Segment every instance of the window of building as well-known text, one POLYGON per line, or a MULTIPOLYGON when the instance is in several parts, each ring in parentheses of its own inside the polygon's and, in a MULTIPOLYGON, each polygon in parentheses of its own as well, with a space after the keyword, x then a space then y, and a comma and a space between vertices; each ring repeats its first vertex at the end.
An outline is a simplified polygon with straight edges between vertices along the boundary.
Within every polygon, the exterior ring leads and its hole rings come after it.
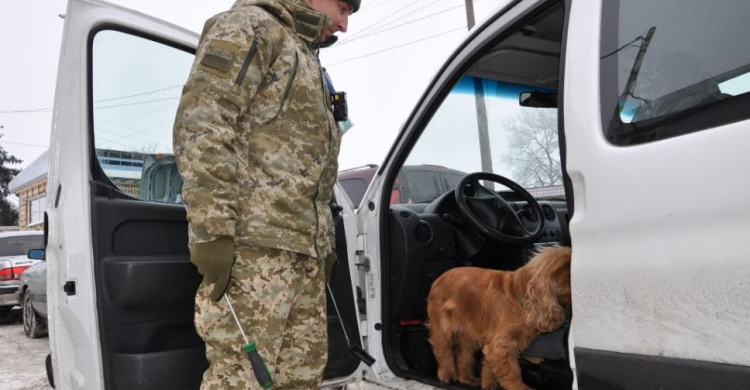
POLYGON ((614 0, 603 2, 601 58, 601 107, 604 133, 609 141, 617 145, 632 145, 659 140, 736 122, 750 117, 750 113, 746 108, 750 100, 750 46, 750 23, 746 23, 750 10, 750 2, 733 0, 719 0, 712 2, 697 0, 614 0))
POLYGON ((29 212, 28 217, 28 225, 32 225, 42 223, 44 219, 44 211, 46 207, 46 196, 42 196, 31 200, 28 203, 29 207, 28 208, 29 212))

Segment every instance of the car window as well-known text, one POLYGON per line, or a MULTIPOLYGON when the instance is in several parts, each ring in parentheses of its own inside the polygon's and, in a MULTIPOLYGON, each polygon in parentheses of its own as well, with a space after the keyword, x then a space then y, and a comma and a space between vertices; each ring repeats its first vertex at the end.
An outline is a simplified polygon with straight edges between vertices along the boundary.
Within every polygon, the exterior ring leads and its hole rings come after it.
POLYGON ((193 54, 146 38, 114 30, 101 30, 94 35, 92 49, 92 106, 95 155, 98 167, 108 181, 123 193, 135 198, 152 201, 175 203, 181 202, 180 193, 182 182, 174 164, 172 142, 172 129, 181 92, 194 58, 193 54))
POLYGON ((466 175, 462 173, 444 172, 441 175, 446 192, 447 191, 455 189, 459 182, 459 181, 466 175))
POLYGON ((601 59, 602 85, 602 117, 605 134, 612 143, 619 145, 631 145, 663 139, 738 121, 750 116, 744 106, 730 102, 750 92, 750 42, 747 38, 750 32, 747 16, 750 12, 750 3, 745 1, 724 0, 713 2, 694 0, 630 0, 603 2, 601 59), (684 117, 685 122, 674 122, 684 117))
POLYGON ((357 178, 351 179, 343 179, 339 181, 355 207, 360 204, 369 184, 366 180, 357 178))
POLYGON ((26 255, 30 249, 39 249, 44 248, 43 235, 24 235, 22 236, 18 236, 4 237, 0 238, 0 256, 21 256, 26 255))
POLYGON ((434 171, 417 169, 410 169, 409 165, 400 173, 401 181, 401 203, 429 203, 444 192, 439 173, 434 171))

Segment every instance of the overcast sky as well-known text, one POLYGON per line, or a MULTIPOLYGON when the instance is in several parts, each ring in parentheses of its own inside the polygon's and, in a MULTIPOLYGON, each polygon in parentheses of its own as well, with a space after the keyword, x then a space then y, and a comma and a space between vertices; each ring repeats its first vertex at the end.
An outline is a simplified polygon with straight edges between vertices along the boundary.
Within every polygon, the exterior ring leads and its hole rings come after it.
MULTIPOLYGON (((341 169, 372 163, 380 164, 404 121, 441 64, 467 34, 465 0, 362 0, 362 9, 350 18, 350 30, 341 36, 338 44, 321 52, 322 63, 329 71, 337 89, 347 92, 351 118, 355 126, 345 135, 339 160, 341 169)), ((17 167, 24 168, 48 148, 58 59, 64 20, 58 15, 65 14, 66 0, 35 0, 15 1, 5 0, 0 3, 0 51, 3 55, 0 76, 0 127, 0 145, 11 154, 23 160, 17 167)), ((205 19, 230 7, 234 0, 216 0, 197 2, 169 0, 115 0, 114 3, 152 15, 199 33, 205 19)), ((479 22, 497 9, 504 0, 476 0, 474 4, 476 18, 479 22)))

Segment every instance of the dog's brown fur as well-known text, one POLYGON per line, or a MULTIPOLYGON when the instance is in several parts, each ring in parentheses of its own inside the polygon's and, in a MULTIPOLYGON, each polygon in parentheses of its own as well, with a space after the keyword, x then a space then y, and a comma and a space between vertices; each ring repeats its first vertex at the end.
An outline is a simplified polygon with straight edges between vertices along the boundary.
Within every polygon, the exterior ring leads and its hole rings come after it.
POLYGON ((561 326, 565 319, 565 309, 571 302, 570 275, 571 248, 556 246, 540 250, 528 264, 513 272, 500 271, 471 267, 454 268, 440 276, 433 285, 429 294, 427 310, 429 318, 430 340, 438 365, 438 379, 444 383, 456 381, 474 385, 481 383, 473 373, 475 351, 481 348, 485 358, 481 374, 482 389, 494 389, 498 384, 507 390, 524 390, 531 389, 521 381, 521 370, 517 360, 520 355, 540 333, 553 331, 561 326))

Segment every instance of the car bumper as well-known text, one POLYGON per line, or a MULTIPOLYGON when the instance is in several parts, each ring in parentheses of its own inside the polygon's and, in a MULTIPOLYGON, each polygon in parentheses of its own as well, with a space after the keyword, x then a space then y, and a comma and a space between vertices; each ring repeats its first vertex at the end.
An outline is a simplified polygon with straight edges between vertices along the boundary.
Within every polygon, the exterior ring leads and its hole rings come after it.
POLYGON ((19 305, 19 301, 17 297, 18 286, 0 286, 0 307, 10 306, 14 306, 19 305))

